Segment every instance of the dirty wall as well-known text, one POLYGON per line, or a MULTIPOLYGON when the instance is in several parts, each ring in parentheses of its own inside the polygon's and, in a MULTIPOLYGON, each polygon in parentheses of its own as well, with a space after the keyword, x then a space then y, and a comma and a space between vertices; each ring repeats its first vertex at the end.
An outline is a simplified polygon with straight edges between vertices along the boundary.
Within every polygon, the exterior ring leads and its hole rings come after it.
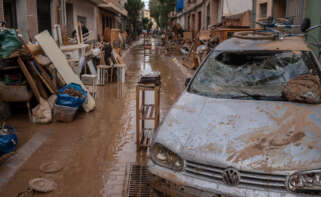
MULTIPOLYGON (((321 24, 321 11, 320 13, 321 1, 319 0, 308 0, 306 6, 306 17, 310 18, 311 20, 311 24, 314 25, 321 24)), ((309 33, 310 34, 316 38, 320 41, 321 39, 321 30, 319 29, 318 29, 314 31, 309 33)), ((313 49, 316 55, 318 56, 319 50, 315 47, 312 46, 313 49)), ((321 62, 321 58, 319 58, 320 63, 321 62)))
POLYGON ((3 5, 3 0, 0 0, 0 21, 3 21, 4 19, 3 5))
POLYGON ((68 3, 71 3, 73 6, 73 23, 76 24, 80 21, 78 20, 85 20, 86 25, 90 32, 91 30, 96 40, 97 36, 97 20, 98 10, 96 6, 94 4, 87 0, 69 0, 68 3))
POLYGON ((239 14, 249 10, 252 10, 252 0, 224 0, 223 12, 223 16, 229 16, 239 14))

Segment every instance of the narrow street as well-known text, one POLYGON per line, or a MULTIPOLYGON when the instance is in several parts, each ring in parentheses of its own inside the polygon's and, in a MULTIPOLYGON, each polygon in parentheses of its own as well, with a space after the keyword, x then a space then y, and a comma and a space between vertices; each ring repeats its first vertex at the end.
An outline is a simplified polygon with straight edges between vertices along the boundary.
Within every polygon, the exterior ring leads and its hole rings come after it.
MULTIPOLYGON (((129 51, 123 56, 127 66, 126 83, 112 83, 99 87, 97 98, 97 106, 94 112, 88 114, 81 112, 73 123, 53 123, 49 125, 32 125, 32 123, 22 123, 14 118, 7 124, 17 124, 18 132, 24 133, 24 128, 31 129, 33 134, 30 138, 31 143, 35 136, 43 135, 43 142, 22 165, 20 161, 10 161, 0 166, 0 175, 8 179, 1 179, 1 186, 0 197, 15 197, 18 193, 26 190, 30 179, 40 177, 53 179, 57 184, 57 188, 54 192, 46 194, 35 194, 35 196, 65 196, 71 197, 122 196, 126 179, 126 170, 131 163, 145 163, 145 158, 136 153, 135 134, 135 116, 136 95, 135 86, 141 72, 145 69, 160 72, 162 77, 161 98, 161 121, 170 107, 178 98, 184 89, 185 80, 191 75, 192 71, 188 71, 173 62, 172 57, 162 56, 157 46, 158 40, 153 39, 152 55, 144 56, 144 48, 141 40, 135 43, 129 51), (42 163, 55 161, 63 165, 63 169, 57 173, 45 174, 38 169, 42 163), (18 165, 22 166, 14 174, 13 169, 18 165)), ((17 151, 23 156, 24 146, 17 151)))

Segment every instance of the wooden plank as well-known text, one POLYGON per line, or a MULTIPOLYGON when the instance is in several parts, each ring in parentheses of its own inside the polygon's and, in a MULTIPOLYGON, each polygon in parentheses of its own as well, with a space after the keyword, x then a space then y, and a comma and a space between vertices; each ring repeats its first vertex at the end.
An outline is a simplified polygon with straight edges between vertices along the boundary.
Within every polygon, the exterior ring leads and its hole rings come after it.
MULTIPOLYGON (((85 86, 80 79, 73 71, 69 65, 65 56, 59 48, 52 37, 50 35, 48 31, 46 31, 35 36, 36 40, 37 40, 42 48, 63 78, 64 80, 67 84, 71 83, 75 83, 80 85, 86 90, 87 90, 85 86)), ((96 104, 95 103, 95 99, 89 94, 88 93, 87 100, 83 105, 83 107, 86 112, 89 112, 95 109, 96 104)))
MULTIPOLYGON (((36 68, 34 64, 31 61, 29 64, 31 69, 42 81, 46 86, 51 93, 54 94, 57 92, 57 88, 55 86, 55 89, 51 83, 50 85, 48 81, 51 81, 47 79, 46 79, 44 74, 41 74, 40 73, 36 68)), ((46 71, 44 71, 42 70, 42 73, 46 71)))
POLYGON ((35 81, 34 80, 28 70, 26 66, 22 60, 21 57, 18 57, 18 63, 28 82, 28 83, 30 86, 35 96, 38 101, 39 102, 40 102, 40 98, 41 96, 38 88, 35 81))
POLYGON ((136 88, 136 140, 137 150, 139 149, 140 141, 140 112, 139 108, 140 102, 140 89, 138 85, 136 88))

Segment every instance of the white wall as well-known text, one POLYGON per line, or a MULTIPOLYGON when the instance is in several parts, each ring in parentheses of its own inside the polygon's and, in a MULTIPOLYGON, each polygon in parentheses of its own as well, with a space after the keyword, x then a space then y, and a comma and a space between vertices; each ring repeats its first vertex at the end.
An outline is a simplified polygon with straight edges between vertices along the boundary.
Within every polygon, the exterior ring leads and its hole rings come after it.
POLYGON ((252 10, 252 0, 224 0, 223 12, 223 16, 228 16, 242 13, 249 10, 252 10))
POLYGON ((86 17, 87 23, 87 27, 89 31, 93 31, 95 40, 97 37, 97 18, 98 10, 95 5, 86 0, 70 0, 69 3, 70 1, 73 5, 74 23, 75 26, 78 22, 78 16, 86 17))

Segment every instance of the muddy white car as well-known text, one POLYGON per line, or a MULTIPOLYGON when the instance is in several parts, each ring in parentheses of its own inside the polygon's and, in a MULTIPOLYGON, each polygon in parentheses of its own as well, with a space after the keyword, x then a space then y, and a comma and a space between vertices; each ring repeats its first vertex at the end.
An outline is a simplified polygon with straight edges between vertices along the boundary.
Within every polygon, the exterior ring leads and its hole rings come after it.
MULTIPOLYGON (((258 197, 309 197, 321 195, 321 105, 290 101, 284 96, 284 89, 291 80, 304 75, 312 75, 320 78, 320 65, 303 38, 295 37, 288 37, 283 40, 265 40, 233 38, 224 42, 213 50, 198 70, 185 91, 174 105, 161 125, 154 139, 147 168, 152 175, 152 185, 157 194, 163 196, 258 197)), ((317 96, 310 92, 303 96, 317 96)))

